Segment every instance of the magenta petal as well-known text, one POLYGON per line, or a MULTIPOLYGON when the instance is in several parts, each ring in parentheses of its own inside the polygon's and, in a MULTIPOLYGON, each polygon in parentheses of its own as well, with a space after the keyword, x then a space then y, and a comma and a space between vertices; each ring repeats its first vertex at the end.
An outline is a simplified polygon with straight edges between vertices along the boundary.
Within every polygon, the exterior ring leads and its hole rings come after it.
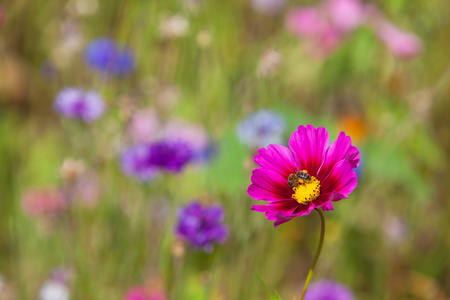
POLYGON ((349 161, 351 168, 356 168, 359 164, 360 157, 359 150, 355 147, 351 145, 351 139, 348 135, 347 137, 344 132, 340 132, 340 133, 336 141, 331 145, 326 153, 326 158, 318 173, 318 179, 322 180, 327 177, 330 173, 333 167, 338 161, 345 160, 349 161))
POLYGON ((307 170, 310 175, 316 175, 325 157, 327 149, 329 145, 329 136, 327 131, 324 127, 315 128, 311 125, 307 125, 307 127, 299 126, 298 130, 293 133, 289 141, 289 146, 293 153, 295 161, 298 165, 299 170, 303 169, 307 170))
POLYGON ((255 156, 254 160, 261 168, 272 170, 278 173, 286 179, 295 169, 295 165, 292 153, 290 149, 286 147, 278 145, 268 145, 267 149, 263 148, 259 149, 259 155, 255 156))
POLYGON ((335 201, 342 199, 351 193, 357 185, 357 177, 356 172, 353 171, 349 162, 345 160, 342 160, 337 163, 332 170, 329 176, 322 182, 323 194, 331 193, 330 200, 335 201))
POLYGON ((348 198, 348 196, 338 192, 334 191, 331 195, 330 197, 330 201, 338 201, 345 198, 348 198))
POLYGON ((276 219, 274 223, 274 227, 276 227, 280 225, 289 221, 295 217, 296 216, 285 216, 280 212, 276 215, 276 219))
POLYGON ((253 198, 257 200, 275 201, 280 200, 287 199, 291 199, 292 194, 292 190, 287 186, 287 180, 275 172, 270 170, 266 170, 260 168, 253 170, 251 179, 252 183, 249 187, 247 193, 253 198))
POLYGON ((262 212, 266 212, 271 210, 271 207, 268 205, 252 205, 251 210, 253 211, 262 212))
POLYGON ((333 210, 333 206, 331 201, 328 201, 324 203, 319 207, 322 208, 323 211, 328 211, 333 210))

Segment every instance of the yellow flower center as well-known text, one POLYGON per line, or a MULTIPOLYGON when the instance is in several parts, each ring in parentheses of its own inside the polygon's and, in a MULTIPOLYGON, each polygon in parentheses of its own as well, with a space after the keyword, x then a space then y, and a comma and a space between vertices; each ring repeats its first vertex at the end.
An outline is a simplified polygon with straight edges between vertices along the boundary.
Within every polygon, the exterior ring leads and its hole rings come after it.
POLYGON ((311 176, 311 181, 299 180, 299 184, 295 187, 292 188, 294 192, 291 197, 297 201, 298 203, 303 204, 311 202, 319 197, 320 193, 320 181, 318 180, 313 176, 311 176))

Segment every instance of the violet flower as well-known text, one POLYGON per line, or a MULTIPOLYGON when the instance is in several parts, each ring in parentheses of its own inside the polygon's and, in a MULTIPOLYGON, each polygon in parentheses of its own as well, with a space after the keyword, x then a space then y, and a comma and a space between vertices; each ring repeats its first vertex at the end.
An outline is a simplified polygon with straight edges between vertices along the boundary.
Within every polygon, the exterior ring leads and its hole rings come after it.
POLYGON ((192 159, 192 150, 186 142, 177 140, 168 140, 170 139, 149 143, 145 143, 130 147, 122 153, 121 158, 122 169, 125 174, 135 177, 143 181, 146 181, 154 177, 161 171, 165 171, 173 173, 181 172, 186 164, 192 159))
POLYGON ((330 280, 325 280, 311 283, 305 295, 304 300, 353 300, 354 298, 352 293, 346 286, 342 285, 330 280))
POLYGON ((175 228, 175 233, 181 240, 186 241, 195 249, 202 249, 204 252, 209 253, 213 250, 213 244, 216 243, 222 244, 226 241, 228 234, 228 230, 227 226, 223 224, 224 214, 224 210, 218 205, 204 206, 197 202, 192 202, 178 211, 178 222, 175 228))
POLYGON ((105 109, 105 104, 101 96, 97 92, 93 91, 85 91, 80 89, 74 88, 66 88, 59 93, 56 97, 54 105, 55 109, 62 115, 69 118, 75 118, 83 120, 85 122, 91 122, 97 119, 104 113, 105 109))

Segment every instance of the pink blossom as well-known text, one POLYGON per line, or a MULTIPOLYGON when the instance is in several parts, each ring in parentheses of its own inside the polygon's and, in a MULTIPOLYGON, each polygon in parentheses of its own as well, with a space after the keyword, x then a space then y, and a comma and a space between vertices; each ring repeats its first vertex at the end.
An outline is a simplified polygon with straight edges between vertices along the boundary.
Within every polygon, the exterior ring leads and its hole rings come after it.
POLYGON ((418 36, 412 33, 405 30, 399 28, 392 23, 387 20, 381 18, 376 21, 374 26, 377 34, 379 38, 392 53, 396 56, 400 58, 410 58, 418 55, 422 52, 423 48, 422 42, 418 36))
POLYGON ((302 37, 307 36, 311 37, 315 37, 322 34, 329 26, 325 16, 323 14, 322 10, 317 6, 313 6, 315 7, 299 8, 295 9, 288 13, 286 20, 286 25, 287 29, 297 36, 302 37))
POLYGON ((360 26, 366 21, 367 17, 371 12, 370 6, 364 5, 358 0, 328 0, 325 4, 324 8, 328 15, 331 23, 333 27, 343 33, 347 33, 352 31, 356 29, 360 26))
POLYGON ((141 110, 136 112, 132 117, 129 124, 128 131, 132 138, 134 142, 139 143, 147 142, 151 140, 156 134, 158 130, 159 124, 159 120, 156 111, 153 109, 147 109, 141 110))
POLYGON ((360 158, 359 150, 354 146, 352 146, 350 137, 341 132, 335 142, 329 146, 329 133, 323 126, 316 129, 311 125, 307 126, 299 126, 297 131, 294 131, 289 140, 289 148, 279 145, 270 145, 266 148, 259 149, 259 153, 254 159, 259 166, 252 173, 251 180, 252 184, 248 187, 248 194, 254 199, 267 201, 268 205, 253 205, 252 210, 259 212, 264 212, 268 219, 275 221, 274 226, 277 226, 299 216, 307 215, 314 209, 333 210, 332 202, 347 198, 357 185, 357 176, 354 170, 358 167, 360 158))
POLYGON ((57 215, 63 211, 66 207, 67 203, 63 193, 54 187, 46 187, 48 188, 32 189, 27 191, 24 195, 22 199, 22 206, 25 213, 26 214, 31 217, 49 217, 57 215))

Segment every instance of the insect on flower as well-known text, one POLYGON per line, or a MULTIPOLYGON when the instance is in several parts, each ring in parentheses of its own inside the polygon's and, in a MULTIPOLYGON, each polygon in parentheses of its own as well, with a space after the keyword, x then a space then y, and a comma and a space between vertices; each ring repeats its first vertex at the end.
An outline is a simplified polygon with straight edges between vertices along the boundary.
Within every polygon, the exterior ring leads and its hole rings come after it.
POLYGON ((259 153, 254 159, 259 166, 252 172, 251 183, 248 189, 248 193, 253 199, 270 202, 266 205, 253 205, 252 210, 264 213, 269 220, 275 221, 274 225, 277 226, 290 220, 295 217, 309 214, 314 209, 333 210, 332 202, 347 198, 357 185, 357 177, 354 169, 358 167, 360 156, 359 151, 356 147, 352 146, 350 137, 341 132, 335 142, 330 147, 328 131, 323 126, 316 129, 311 125, 299 127, 291 136, 289 142, 289 148, 279 145, 270 145, 265 148, 260 148, 259 153))
POLYGON ((310 175, 308 174, 306 170, 304 170, 300 172, 298 171, 293 173, 289 175, 288 179, 288 183, 289 187, 293 188, 299 186, 297 185, 302 184, 308 182, 308 183, 312 181, 312 179, 310 175))

